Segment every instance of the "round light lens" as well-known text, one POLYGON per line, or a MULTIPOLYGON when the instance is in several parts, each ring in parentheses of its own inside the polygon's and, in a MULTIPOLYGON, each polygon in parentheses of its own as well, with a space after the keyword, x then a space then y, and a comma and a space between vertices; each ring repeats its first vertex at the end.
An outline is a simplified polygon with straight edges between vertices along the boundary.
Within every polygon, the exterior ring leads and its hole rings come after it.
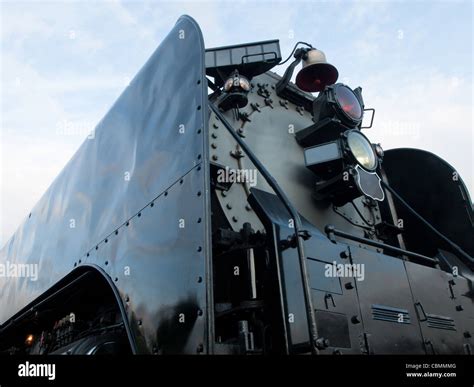
POLYGON ((362 118, 362 108, 360 102, 352 90, 348 87, 344 85, 340 85, 335 91, 336 98, 339 105, 346 115, 350 118, 357 121, 362 118))
POLYGON ((227 92, 234 91, 238 91, 239 89, 246 92, 250 91, 251 86, 249 81, 248 80, 248 79, 241 75, 237 74, 233 74, 225 81, 224 86, 224 91, 227 92))
POLYGON ((245 91, 250 91, 251 86, 249 81, 245 78, 241 76, 239 80, 240 84, 240 88, 244 90, 245 91))
POLYGON ((348 146, 354 157, 360 165, 364 168, 368 170, 374 170, 376 167, 376 157, 372 146, 366 137, 357 131, 350 131, 347 136, 347 142, 348 146))

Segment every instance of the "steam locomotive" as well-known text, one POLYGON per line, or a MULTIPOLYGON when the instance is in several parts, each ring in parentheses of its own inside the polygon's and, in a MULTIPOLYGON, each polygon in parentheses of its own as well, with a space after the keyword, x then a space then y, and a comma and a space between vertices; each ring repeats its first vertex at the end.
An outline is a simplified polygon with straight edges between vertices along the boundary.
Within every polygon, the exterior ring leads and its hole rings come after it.
POLYGON ((184 15, 86 140, 0 252, 0 352, 6 354, 91 354, 114 353, 166 354, 472 354, 474 342, 474 268, 473 207, 469 193, 460 176, 448 163, 430 152, 409 148, 384 150, 361 131, 372 125, 374 110, 365 108, 360 87, 354 89, 337 81, 338 72, 321 51, 301 41, 283 62, 278 40, 206 49, 197 22, 184 15), (291 60, 282 77, 271 70, 291 60), (28 268, 37 268, 37 279, 28 274, 28 268), (290 79, 301 62, 295 84, 290 79))

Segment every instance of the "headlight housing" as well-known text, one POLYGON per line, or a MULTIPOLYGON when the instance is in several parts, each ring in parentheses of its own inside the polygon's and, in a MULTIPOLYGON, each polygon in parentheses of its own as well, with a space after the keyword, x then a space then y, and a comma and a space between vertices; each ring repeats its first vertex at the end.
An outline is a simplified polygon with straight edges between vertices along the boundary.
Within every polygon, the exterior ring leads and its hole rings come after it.
POLYGON ((346 141, 346 148, 350 153, 354 159, 360 166, 366 170, 370 171, 374 171, 377 167, 377 158, 374 149, 369 141, 360 131, 356 130, 351 130, 345 133, 346 141))

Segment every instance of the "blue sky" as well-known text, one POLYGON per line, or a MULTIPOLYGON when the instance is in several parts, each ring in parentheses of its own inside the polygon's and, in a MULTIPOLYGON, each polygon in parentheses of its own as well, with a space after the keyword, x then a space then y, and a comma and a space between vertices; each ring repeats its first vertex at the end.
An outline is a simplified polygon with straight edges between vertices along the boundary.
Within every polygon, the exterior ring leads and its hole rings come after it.
MULTIPOLYGON (((464 179, 472 194, 474 190, 472 113, 473 97, 472 77, 473 57, 473 1, 300 1, 193 1, 179 2, 59 1, 51 2, 1 1, 0 12, 1 29, 0 144, 0 245, 4 244, 83 141, 182 14, 189 14, 200 23, 207 47, 279 38, 284 58, 297 40, 304 40, 325 51, 329 61, 338 67, 341 81, 353 87, 362 86, 366 106, 376 108, 374 127, 365 133, 385 148, 408 146, 430 150, 440 155, 453 165, 464 179)), ((283 73, 284 66, 276 71, 283 73)))

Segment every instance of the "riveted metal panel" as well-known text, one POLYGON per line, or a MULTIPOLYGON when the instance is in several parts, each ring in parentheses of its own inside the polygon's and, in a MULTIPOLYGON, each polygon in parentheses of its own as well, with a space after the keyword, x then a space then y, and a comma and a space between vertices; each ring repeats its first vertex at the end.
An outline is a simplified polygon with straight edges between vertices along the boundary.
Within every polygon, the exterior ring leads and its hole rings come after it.
POLYGON ((179 19, 176 25, 98 125, 93 136, 85 141, 0 253, 0 262, 39 264, 39 274, 37 282, 27 278, 8 278, 0 283, 0 325, 6 321, 78 266, 86 262, 99 265, 113 278, 120 293, 129 297, 127 309, 141 352, 159 351, 166 352, 196 352, 198 345, 203 352, 207 352, 207 340, 213 329, 206 332, 206 320, 213 311, 206 304, 211 294, 206 277, 210 272, 209 207, 207 139, 207 94, 204 69, 204 47, 200 29, 193 19, 186 16, 179 19), (167 335, 184 330, 188 333, 174 343, 167 335), (181 311, 185 314, 184 325, 173 317, 181 311), (180 219, 184 219, 184 228, 177 228, 180 219))

